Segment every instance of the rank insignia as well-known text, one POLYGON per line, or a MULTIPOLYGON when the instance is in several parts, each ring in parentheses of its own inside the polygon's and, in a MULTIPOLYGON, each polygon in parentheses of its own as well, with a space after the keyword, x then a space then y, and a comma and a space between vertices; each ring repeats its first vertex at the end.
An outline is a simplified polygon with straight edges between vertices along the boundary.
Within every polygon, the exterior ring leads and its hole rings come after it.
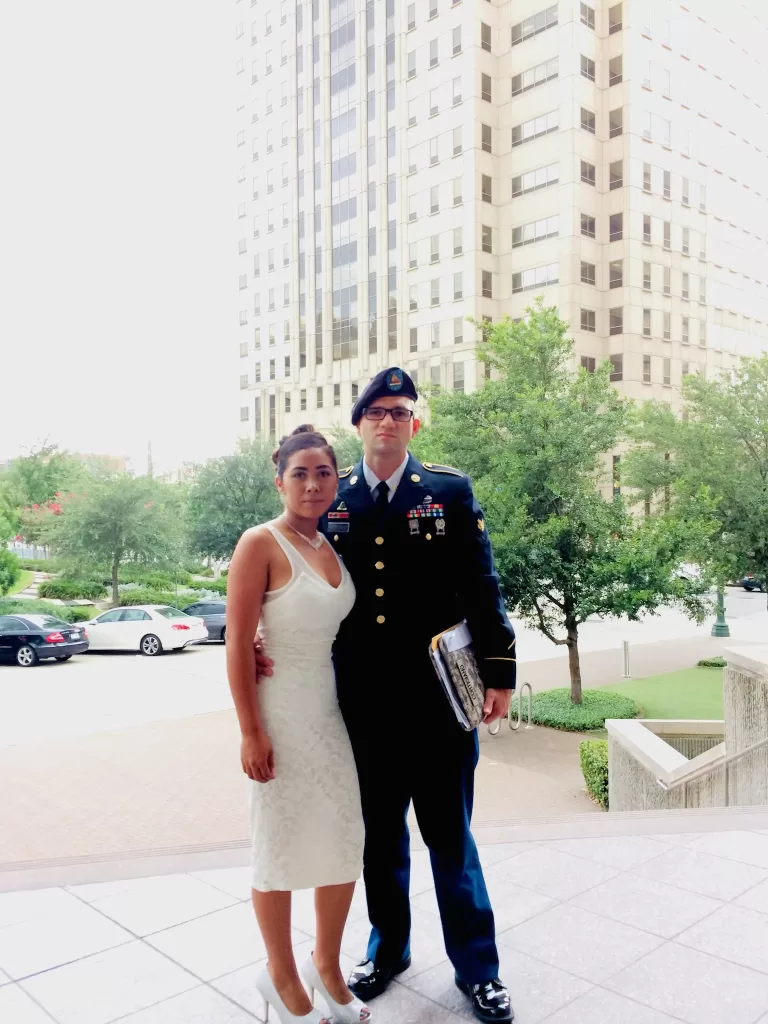
POLYGON ((483 532, 485 528, 485 524, 483 519, 482 518, 477 520, 477 525, 479 532, 483 532))
POLYGON ((437 518, 435 521, 436 532, 437 536, 444 536, 446 523, 444 518, 437 518))
POLYGON ((349 519, 349 511, 338 511, 333 512, 328 512, 326 517, 330 520, 345 520, 349 519))
POLYGON ((347 507, 346 503, 342 501, 337 507, 337 511, 346 511, 347 507))
POLYGON ((410 535, 413 536, 418 535, 420 531, 419 528, 419 520, 415 518, 410 518, 409 523, 410 535))

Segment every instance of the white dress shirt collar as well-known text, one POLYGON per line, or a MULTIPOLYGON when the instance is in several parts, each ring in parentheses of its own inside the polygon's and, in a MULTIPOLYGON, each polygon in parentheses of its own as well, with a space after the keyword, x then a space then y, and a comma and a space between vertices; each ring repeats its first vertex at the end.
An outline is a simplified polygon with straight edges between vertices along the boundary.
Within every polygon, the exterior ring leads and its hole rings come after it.
MULTIPOLYGON (((404 460, 389 478, 385 481, 389 488, 388 500, 391 501, 405 471, 409 457, 409 453, 406 453, 404 460)), ((375 490, 381 481, 363 458, 363 473, 367 484, 374 499, 376 498, 375 490)))

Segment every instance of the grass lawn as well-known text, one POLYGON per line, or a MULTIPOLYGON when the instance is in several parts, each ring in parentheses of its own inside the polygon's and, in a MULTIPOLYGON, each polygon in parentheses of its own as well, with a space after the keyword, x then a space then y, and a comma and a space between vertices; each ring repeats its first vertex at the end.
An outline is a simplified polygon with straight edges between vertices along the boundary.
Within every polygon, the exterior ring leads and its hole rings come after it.
POLYGON ((722 692, 723 668, 695 668, 612 685, 604 688, 624 695, 636 701, 641 708, 641 717, 656 719, 723 719, 723 696, 722 692))
POLYGON ((11 587, 6 597, 10 597, 22 592, 24 590, 34 581, 34 572, 26 570, 21 570, 20 577, 16 584, 11 587))

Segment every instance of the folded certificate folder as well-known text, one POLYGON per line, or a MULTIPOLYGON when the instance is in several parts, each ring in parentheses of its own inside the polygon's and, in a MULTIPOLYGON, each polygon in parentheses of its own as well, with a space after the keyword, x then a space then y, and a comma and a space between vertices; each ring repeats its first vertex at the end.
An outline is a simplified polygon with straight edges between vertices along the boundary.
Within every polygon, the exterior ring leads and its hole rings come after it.
POLYGON ((472 638, 466 620, 434 637, 430 646, 430 656, 447 698, 459 723, 465 731, 472 731, 482 722, 485 696, 485 689, 480 676, 472 645, 472 638))

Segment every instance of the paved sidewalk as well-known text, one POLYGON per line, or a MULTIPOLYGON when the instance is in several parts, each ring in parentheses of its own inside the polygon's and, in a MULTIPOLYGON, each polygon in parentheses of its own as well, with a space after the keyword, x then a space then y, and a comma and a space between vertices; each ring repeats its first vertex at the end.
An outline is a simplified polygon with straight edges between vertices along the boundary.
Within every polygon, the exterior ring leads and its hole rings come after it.
MULTIPOLYGON (((480 846, 496 916, 502 976, 510 987, 519 1024, 768 1024, 768 831, 739 831, 735 817, 723 826, 731 831, 597 835, 480 846)), ((265 955, 249 901, 249 870, 243 866, 0 894, 0 1021, 18 1024, 244 1024, 264 1020, 264 1006, 252 983, 265 955)), ((374 1024, 460 1024, 471 1019, 466 1000, 453 985, 453 972, 445 954, 427 856, 417 852, 412 868, 413 966, 372 1007, 374 1024)), ((358 888, 343 942, 345 970, 361 955, 368 930, 363 895, 358 888)), ((311 892, 297 894, 294 904, 294 942, 297 958, 310 954, 314 927, 311 892)), ((667 828, 670 818, 648 817, 647 828, 667 828)), ((702 818, 689 811, 691 825, 705 827, 702 818)))

